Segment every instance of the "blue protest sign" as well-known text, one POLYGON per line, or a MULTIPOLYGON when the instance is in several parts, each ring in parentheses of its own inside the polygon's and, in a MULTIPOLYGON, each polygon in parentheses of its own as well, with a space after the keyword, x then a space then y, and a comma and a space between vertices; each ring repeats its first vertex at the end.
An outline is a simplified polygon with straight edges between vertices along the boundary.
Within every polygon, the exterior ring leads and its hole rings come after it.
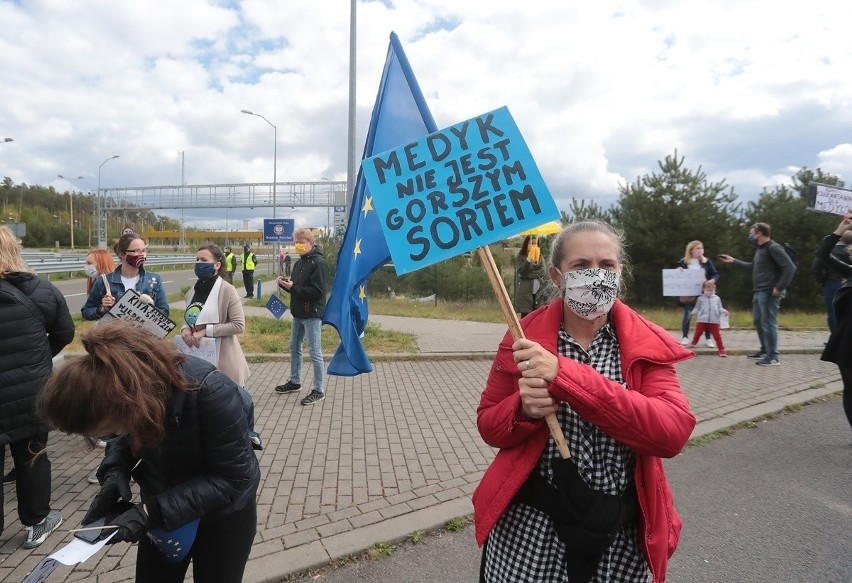
POLYGON ((294 240, 294 219, 290 218, 282 219, 264 219, 264 241, 267 243, 277 242, 292 243, 294 240))
POLYGON ((377 212, 397 274, 404 274, 492 243, 559 218, 559 211, 508 108, 502 107, 362 161, 362 170, 372 194, 372 206, 377 212))

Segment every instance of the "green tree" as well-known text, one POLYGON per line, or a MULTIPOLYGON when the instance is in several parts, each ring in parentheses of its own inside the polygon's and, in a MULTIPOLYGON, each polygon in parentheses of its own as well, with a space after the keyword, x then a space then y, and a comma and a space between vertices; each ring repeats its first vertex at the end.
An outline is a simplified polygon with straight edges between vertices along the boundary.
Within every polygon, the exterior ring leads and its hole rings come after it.
POLYGON ((660 172, 638 177, 633 183, 619 186, 620 197, 610 213, 613 224, 624 232, 628 254, 633 267, 634 280, 628 292, 634 302, 654 304, 661 302, 662 286, 661 269, 672 268, 683 255, 687 243, 693 240, 702 240, 708 255, 718 254, 730 241, 731 233, 739 224, 740 207, 733 189, 725 184, 725 180, 711 182, 700 166, 697 170, 688 169, 676 151, 658 163, 660 172))
POLYGON ((610 223, 612 222, 612 214, 611 209, 604 209, 594 201, 588 202, 584 199, 579 200, 572 197, 568 212, 560 211, 561 216, 560 220, 564 226, 573 222, 577 222, 589 220, 598 220, 610 223))

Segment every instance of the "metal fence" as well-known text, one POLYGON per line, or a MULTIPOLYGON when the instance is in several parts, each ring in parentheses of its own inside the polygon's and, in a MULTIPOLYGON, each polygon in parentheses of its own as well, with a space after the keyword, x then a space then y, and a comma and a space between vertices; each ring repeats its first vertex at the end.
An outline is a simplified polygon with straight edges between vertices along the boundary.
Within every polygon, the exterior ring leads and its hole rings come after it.
MULTIPOLYGON (((24 253, 23 258, 27 265, 39 275, 61 273, 73 274, 83 272, 85 261, 85 255, 80 256, 54 253, 24 253)), ((194 255, 149 255, 146 259, 145 266, 193 265, 196 260, 194 255)))

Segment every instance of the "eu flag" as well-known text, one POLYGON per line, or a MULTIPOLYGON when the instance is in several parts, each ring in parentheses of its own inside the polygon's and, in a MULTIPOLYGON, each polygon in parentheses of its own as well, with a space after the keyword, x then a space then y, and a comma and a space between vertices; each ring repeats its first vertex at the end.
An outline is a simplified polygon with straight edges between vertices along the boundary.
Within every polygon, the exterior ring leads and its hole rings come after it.
MULTIPOLYGON (((367 326, 368 310, 366 279, 375 271, 389 261, 390 253, 372 203, 372 198, 359 166, 358 175, 349 215, 349 221, 338 256, 336 273, 323 321, 336 329, 342 340, 328 367, 328 375, 352 376, 373 371, 372 366, 359 338, 367 326)), ((438 130, 396 34, 391 32, 389 49, 367 135, 363 158, 397 147, 438 130)))
POLYGON ((154 528, 149 531, 148 535, 153 544, 161 551, 166 562, 173 563, 179 563, 187 556, 191 549, 195 539, 200 522, 199 518, 184 525, 173 531, 166 531, 161 528, 154 528))
POLYGON ((280 319, 282 315, 286 312, 287 306, 283 302, 277 295, 273 293, 270 297, 266 304, 267 309, 274 315, 276 319, 280 319))

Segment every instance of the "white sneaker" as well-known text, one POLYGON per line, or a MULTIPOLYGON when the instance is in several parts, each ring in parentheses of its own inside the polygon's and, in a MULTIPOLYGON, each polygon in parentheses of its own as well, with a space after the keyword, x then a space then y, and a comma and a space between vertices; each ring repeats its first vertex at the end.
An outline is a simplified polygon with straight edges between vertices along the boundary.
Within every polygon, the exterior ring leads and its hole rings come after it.
POLYGON ((47 536, 58 528, 62 522, 62 517, 57 513, 49 513, 48 516, 39 523, 33 526, 26 527, 27 535, 26 541, 22 544, 24 549, 34 549, 44 542, 47 536))
POLYGON ((711 348, 716 348, 716 345, 713 339, 711 338, 707 339, 706 338, 705 345, 706 347, 711 348))
POLYGON ((681 341, 681 344, 685 346, 689 344, 689 338, 685 336, 684 336, 681 341))

